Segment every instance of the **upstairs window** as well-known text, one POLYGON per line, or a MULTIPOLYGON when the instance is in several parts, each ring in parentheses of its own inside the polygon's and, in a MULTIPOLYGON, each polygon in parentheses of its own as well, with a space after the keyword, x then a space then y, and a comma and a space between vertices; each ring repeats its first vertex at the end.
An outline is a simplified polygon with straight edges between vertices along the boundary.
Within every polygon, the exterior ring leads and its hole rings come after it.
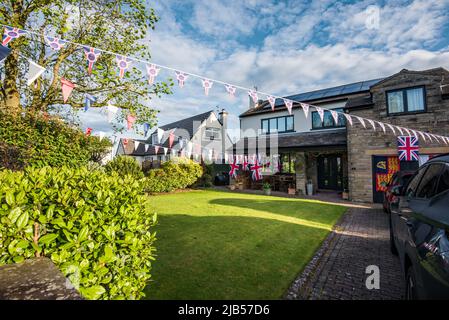
POLYGON ((212 127, 206 127, 205 132, 205 138, 211 140, 220 140, 221 136, 221 129, 212 127))
MULTIPOLYGON (((312 129, 322 129, 335 128, 344 127, 346 124, 346 120, 343 114, 339 113, 338 123, 335 123, 335 122, 330 111, 326 111, 325 110, 323 119, 324 117, 323 123, 318 113, 319 112, 314 111, 313 113, 312 111, 312 129)), ((331 109, 338 112, 343 112, 343 108, 338 108, 334 109, 331 109)))
POLYGON ((389 114, 397 114, 412 113, 421 112, 425 111, 426 107, 425 102, 425 91, 424 87, 418 87, 412 88, 388 91, 387 94, 387 106, 389 114))
POLYGON ((261 121, 261 125, 262 133, 266 134, 275 133, 291 132, 294 131, 294 120, 293 116, 284 116, 282 117, 278 117, 266 119, 262 119, 261 121))

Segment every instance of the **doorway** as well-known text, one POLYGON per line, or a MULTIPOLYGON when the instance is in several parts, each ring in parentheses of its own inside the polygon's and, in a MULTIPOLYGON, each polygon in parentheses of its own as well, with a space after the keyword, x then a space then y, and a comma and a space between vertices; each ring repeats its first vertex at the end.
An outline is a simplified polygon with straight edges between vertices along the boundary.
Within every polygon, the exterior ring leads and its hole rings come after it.
POLYGON ((342 161, 341 155, 337 155, 322 155, 318 156, 317 162, 318 168, 318 189, 337 190, 342 190, 343 186, 342 182, 343 178, 342 161))

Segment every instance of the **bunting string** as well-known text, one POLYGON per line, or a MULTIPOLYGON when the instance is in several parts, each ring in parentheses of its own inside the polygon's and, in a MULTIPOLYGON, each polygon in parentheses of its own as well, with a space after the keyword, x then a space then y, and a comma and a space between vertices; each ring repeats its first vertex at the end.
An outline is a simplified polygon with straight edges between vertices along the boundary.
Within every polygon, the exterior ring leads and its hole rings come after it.
MULTIPOLYGON (((120 71, 119 78, 123 77, 124 73, 132 62, 139 62, 144 64, 147 68, 148 80, 151 85, 161 68, 175 73, 178 84, 182 89, 189 77, 197 78, 201 80, 205 94, 208 95, 214 83, 223 85, 230 96, 235 96, 236 88, 247 93, 255 104, 258 104, 260 96, 265 96, 269 102, 273 111, 277 99, 283 101, 286 108, 290 114, 292 113, 293 103, 298 104, 302 109, 307 118, 310 108, 314 108, 319 114, 321 122, 324 122, 324 112, 330 112, 336 122, 338 119, 339 115, 343 115, 352 126, 353 124, 352 117, 355 117, 366 129, 366 120, 375 131, 376 129, 376 122, 385 134, 386 132, 385 128, 386 124, 395 134, 397 129, 400 132, 406 131, 409 136, 413 135, 422 137, 427 136, 431 142, 433 137, 438 144, 441 141, 447 145, 449 142, 449 137, 429 133, 402 127, 358 116, 352 116, 343 112, 333 110, 305 103, 297 100, 293 100, 245 87, 233 84, 201 75, 145 60, 98 48, 94 48, 72 41, 51 37, 44 34, 44 38, 48 40, 43 43, 48 45, 54 50, 59 50, 61 46, 69 43, 84 49, 88 63, 88 73, 90 74, 94 63, 101 53, 109 54, 115 57, 120 71)), ((37 35, 40 42, 40 33, 3 24, 5 28, 2 45, 6 45, 15 38, 24 34, 37 35)), ((66 83, 67 89, 73 89, 72 84, 66 83)))

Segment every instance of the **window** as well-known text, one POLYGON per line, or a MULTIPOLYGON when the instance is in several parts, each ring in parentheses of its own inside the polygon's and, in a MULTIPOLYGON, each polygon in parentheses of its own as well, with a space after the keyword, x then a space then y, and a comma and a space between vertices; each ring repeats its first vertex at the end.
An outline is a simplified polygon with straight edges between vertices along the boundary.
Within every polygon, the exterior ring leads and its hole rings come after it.
POLYGON ((436 194, 439 194, 447 190, 449 190, 449 166, 447 165, 446 165, 442 174, 440 177, 437 189, 436 194))
POLYGON ((407 186, 405 194, 409 197, 413 197, 415 193, 417 187, 423 175, 427 168, 428 167, 423 167, 425 168, 420 169, 418 173, 417 173, 412 177, 410 182, 407 186))
POLYGON ((206 127, 205 132, 205 138, 211 140, 220 140, 220 133, 221 129, 219 128, 210 127, 206 127))
POLYGON ((290 132, 294 131, 294 120, 293 116, 284 116, 282 117, 278 117, 266 119, 262 119, 261 122, 262 133, 275 133, 290 132))
MULTIPOLYGON (((312 111, 312 129, 322 129, 333 128, 344 127, 346 124, 346 120, 343 114, 339 114, 338 123, 336 124, 334 120, 330 111, 325 111, 324 113, 323 122, 321 122, 321 119, 318 113, 319 112, 314 111, 313 113, 312 111)), ((343 108, 337 108, 332 110, 339 112, 343 112, 343 108)))
POLYGON ((157 134, 153 134, 152 137, 152 143, 153 145, 158 144, 158 139, 157 134))
POLYGON ((442 169, 442 165, 440 164, 434 164, 430 165, 422 179, 420 183, 416 193, 416 197, 420 198, 424 198, 427 199, 432 197, 435 195, 435 191, 439 176, 442 169))
POLYGON ((416 87, 418 88, 413 88, 396 90, 387 92, 387 105, 389 114, 412 113, 425 111, 425 92, 424 87, 416 87))

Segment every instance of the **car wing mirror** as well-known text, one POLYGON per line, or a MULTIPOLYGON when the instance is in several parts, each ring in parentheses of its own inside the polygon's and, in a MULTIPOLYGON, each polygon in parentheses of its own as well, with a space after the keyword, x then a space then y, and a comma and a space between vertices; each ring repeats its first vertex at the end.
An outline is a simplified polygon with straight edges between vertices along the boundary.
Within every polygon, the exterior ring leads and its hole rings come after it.
POLYGON ((403 191, 403 186, 393 186, 391 189, 391 193, 396 196, 401 196, 403 191))

